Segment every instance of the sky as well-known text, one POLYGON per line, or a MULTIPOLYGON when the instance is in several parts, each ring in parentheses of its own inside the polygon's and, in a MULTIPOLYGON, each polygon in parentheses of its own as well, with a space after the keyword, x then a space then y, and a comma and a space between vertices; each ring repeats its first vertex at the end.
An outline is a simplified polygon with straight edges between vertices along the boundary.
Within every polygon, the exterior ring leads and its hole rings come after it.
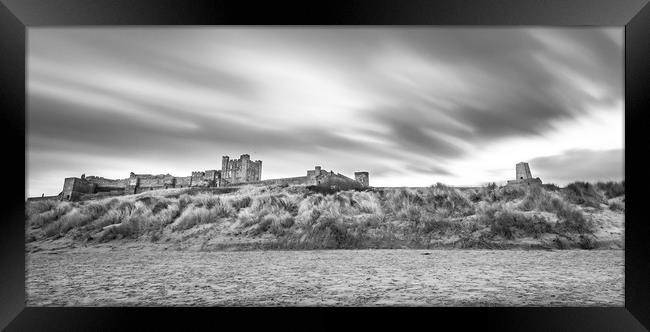
POLYGON ((371 186, 427 186, 439 182, 459 186, 503 183, 515 177, 515 163, 528 161, 533 176, 561 186, 574 181, 624 180, 623 28, 469 27, 195 27, 89 27, 28 29, 27 89, 26 196, 58 195, 66 177, 78 177, 82 174, 126 179, 130 172, 187 176, 193 171, 220 169, 223 154, 237 159, 242 153, 263 161, 262 179, 301 176, 316 165, 353 178, 354 171, 368 171, 371 186))

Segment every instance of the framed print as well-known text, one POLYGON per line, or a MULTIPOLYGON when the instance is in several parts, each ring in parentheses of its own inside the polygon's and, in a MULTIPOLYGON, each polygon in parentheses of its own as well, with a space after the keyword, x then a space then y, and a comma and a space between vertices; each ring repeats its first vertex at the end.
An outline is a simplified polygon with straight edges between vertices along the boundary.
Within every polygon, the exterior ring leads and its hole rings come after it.
POLYGON ((640 207, 646 198, 643 178, 648 77, 650 7, 643 1, 554 2, 518 1, 453 2, 352 2, 303 5, 268 3, 249 8, 230 2, 184 3, 172 1, 2 1, 2 103, 7 162, 6 188, 24 188, 24 196, 6 189, 5 229, 2 242, 3 265, 0 324, 8 330, 104 330, 217 327, 227 323, 247 329, 285 329, 294 324, 310 329, 415 328, 433 321, 469 330, 611 330, 642 331, 650 325, 647 247, 648 228, 640 207))

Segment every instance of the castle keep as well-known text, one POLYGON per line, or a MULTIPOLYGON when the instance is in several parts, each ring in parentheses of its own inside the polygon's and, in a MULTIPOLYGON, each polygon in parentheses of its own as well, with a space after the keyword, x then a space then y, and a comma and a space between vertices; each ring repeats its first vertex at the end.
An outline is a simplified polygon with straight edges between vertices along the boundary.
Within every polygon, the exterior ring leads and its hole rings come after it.
POLYGON ((221 178, 224 184, 233 184, 250 182, 261 181, 262 160, 251 161, 249 154, 244 154, 238 159, 231 160, 228 156, 222 156, 222 163, 221 178))
POLYGON ((106 196, 135 194, 152 190, 175 188, 209 188, 230 187, 247 184, 269 185, 273 184, 286 185, 292 184, 317 186, 329 189, 343 190, 364 188, 369 186, 368 172, 354 172, 355 180, 340 174, 324 170, 319 166, 307 171, 307 175, 297 177, 261 180, 262 160, 251 161, 249 154, 242 154, 239 159, 232 159, 228 156, 222 156, 221 170, 193 171, 190 176, 178 177, 167 174, 154 175, 150 174, 136 174, 131 172, 128 178, 115 180, 94 176, 69 177, 64 180, 63 190, 59 195, 60 199, 76 201, 77 200, 106 196))

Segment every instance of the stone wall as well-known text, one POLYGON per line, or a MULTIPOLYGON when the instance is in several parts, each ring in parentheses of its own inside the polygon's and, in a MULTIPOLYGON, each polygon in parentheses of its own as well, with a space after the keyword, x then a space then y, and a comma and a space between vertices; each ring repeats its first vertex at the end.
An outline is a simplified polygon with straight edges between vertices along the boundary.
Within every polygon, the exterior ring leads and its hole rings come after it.
MULTIPOLYGON (((324 170, 319 166, 315 166, 314 170, 308 170, 306 176, 272 179, 243 183, 239 183, 242 185, 247 184, 260 185, 293 185, 320 186, 340 190, 359 188, 366 186, 365 184, 357 180, 352 179, 341 174, 330 171, 324 170)), ((365 175, 365 180, 367 184, 367 172, 356 172, 365 175)), ((238 184, 230 184, 233 185, 240 185, 238 184)))
POLYGON ((191 181, 191 187, 210 187, 219 186, 221 176, 221 172, 216 170, 208 170, 201 172, 192 172, 191 181))
POLYGON ((309 170, 307 176, 285 178, 271 179, 247 183, 242 183, 238 185, 250 184, 255 185, 294 185, 317 186, 338 190, 343 190, 354 189, 364 187, 362 183, 340 174, 324 171, 320 171, 318 176, 316 176, 314 170, 309 170))
POLYGON ((252 184, 275 185, 308 185, 313 184, 314 180, 307 176, 302 176, 298 177, 284 178, 275 179, 271 179, 259 181, 251 183, 252 184))
POLYGON ((27 201, 37 201, 52 200, 56 200, 60 199, 60 196, 56 195, 57 196, 43 196, 31 197, 27 198, 27 201))
POLYGON ((326 173, 328 174, 321 175, 313 186, 317 187, 321 192, 325 193, 329 193, 343 190, 362 189, 366 187, 361 183, 348 177, 344 176, 340 174, 336 174, 326 173))
POLYGON ((192 178, 191 176, 186 176, 188 177, 176 177, 176 188, 184 188, 189 187, 191 186, 192 178))
POLYGON ((108 187, 113 188, 123 188, 125 187, 128 180, 129 179, 117 179, 119 180, 109 179, 105 178, 96 176, 88 176, 84 179, 89 182, 96 184, 97 188, 104 188, 108 187))
MULTIPOLYGON (((332 171, 323 170, 320 166, 315 166, 314 170, 307 170, 307 176, 310 180, 306 185, 313 185, 324 189, 337 191, 342 190, 357 189, 362 188, 364 184, 356 180, 350 178, 339 173, 335 173, 332 171)), ((358 172, 354 174, 356 178, 357 173, 365 173, 363 172, 358 172)))
POLYGON ((539 177, 537 178, 523 179, 513 180, 509 180, 507 181, 507 185, 511 186, 512 185, 541 185, 542 183, 541 179, 539 177))
POLYGON ((144 188, 150 188, 150 190, 159 189, 173 188, 175 184, 175 177, 168 174, 164 175, 142 175, 138 176, 139 180, 139 187, 144 188))
POLYGON ((101 199, 109 197, 120 196, 124 195, 124 189, 118 189, 116 190, 99 192, 95 193, 82 194, 79 196, 79 200, 92 200, 101 199))
POLYGON ((73 177, 64 179, 64 184, 62 192, 63 197, 61 198, 68 200, 78 200, 82 194, 94 193, 96 185, 89 182, 84 179, 73 177))
POLYGON ((355 180, 367 187, 368 185, 369 187, 369 173, 367 172, 356 172, 354 173, 355 177, 355 180))

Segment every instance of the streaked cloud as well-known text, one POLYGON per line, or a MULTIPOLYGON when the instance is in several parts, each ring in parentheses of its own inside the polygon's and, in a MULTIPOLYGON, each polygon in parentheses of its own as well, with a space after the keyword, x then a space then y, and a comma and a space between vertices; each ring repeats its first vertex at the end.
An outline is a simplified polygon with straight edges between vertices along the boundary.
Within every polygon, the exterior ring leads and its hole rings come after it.
POLYGON ((620 149, 599 151, 597 150, 567 150, 558 155, 546 156, 535 158, 530 161, 530 165, 536 169, 537 176, 545 178, 547 182, 558 182, 563 183, 575 181, 618 181, 623 178, 624 170, 624 151, 620 149))

